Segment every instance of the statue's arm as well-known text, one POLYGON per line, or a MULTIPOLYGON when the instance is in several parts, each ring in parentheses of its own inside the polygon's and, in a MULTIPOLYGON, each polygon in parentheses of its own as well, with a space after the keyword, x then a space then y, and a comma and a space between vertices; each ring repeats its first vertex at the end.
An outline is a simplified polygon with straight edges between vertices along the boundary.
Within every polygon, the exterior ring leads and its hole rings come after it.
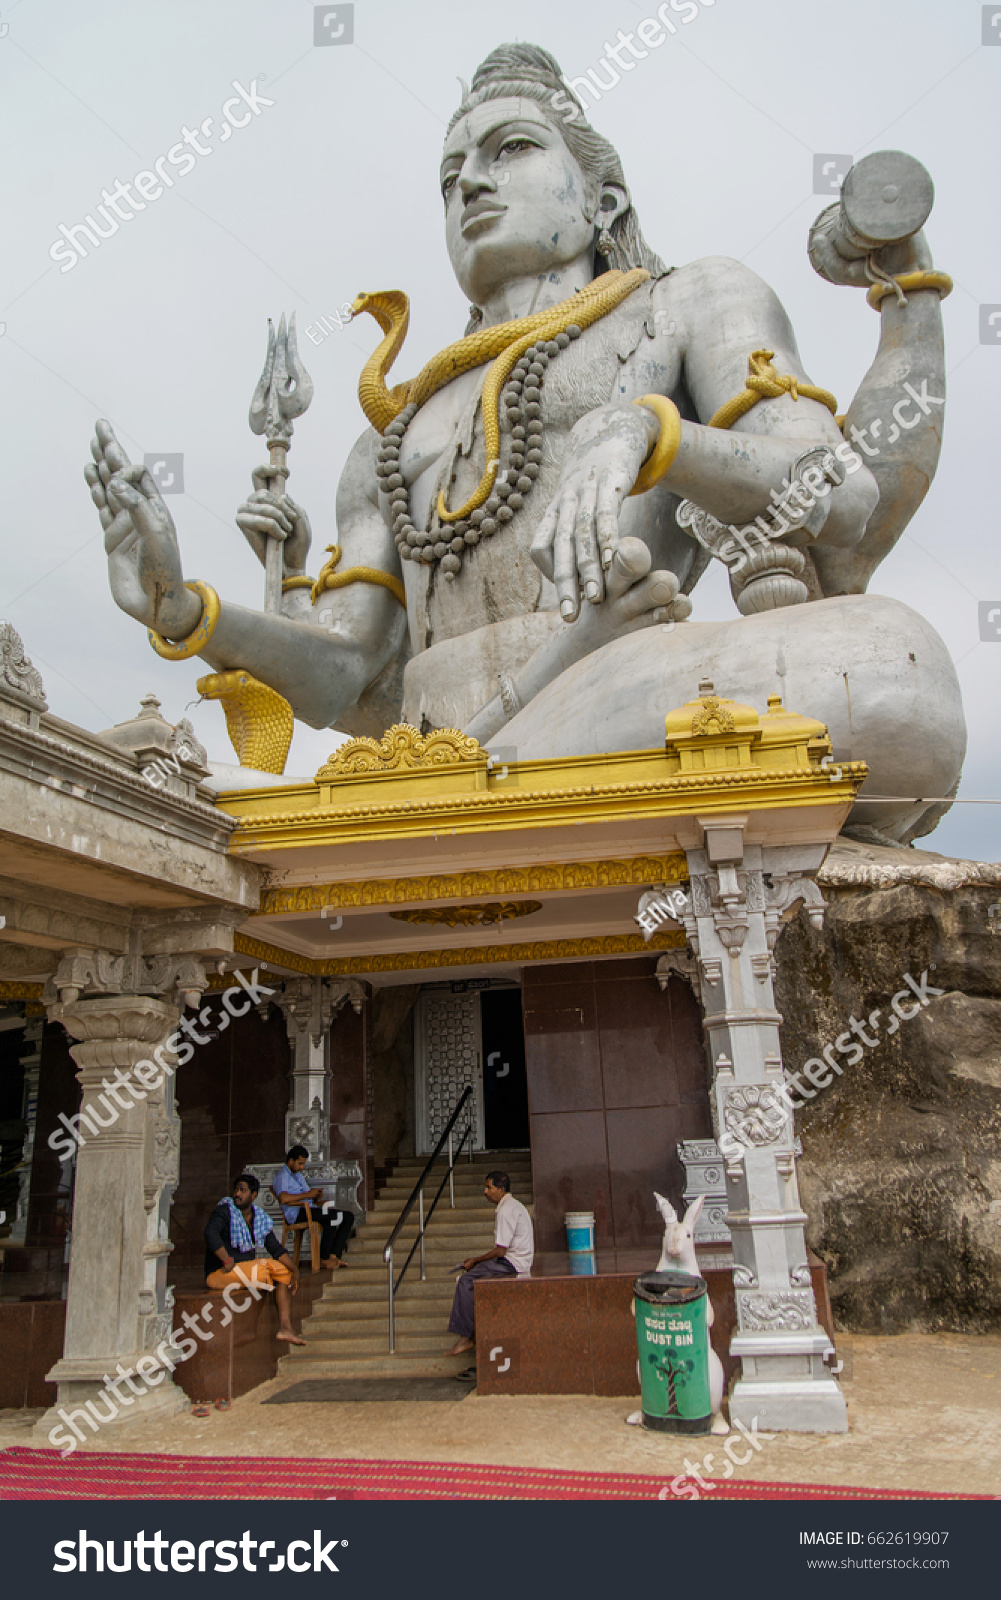
MULTIPOLYGON (((892 293, 883 298, 879 309, 880 333, 876 356, 847 408, 843 434, 878 484, 879 502, 867 524, 862 540, 847 550, 821 549, 815 552, 815 566, 825 594, 863 593, 874 571, 892 549, 926 495, 936 471, 942 443, 946 393, 944 336, 940 296, 936 288, 908 290, 903 306, 892 293)), ((880 251, 874 260, 886 274, 897 275, 932 269, 934 262, 923 231, 880 251)), ((824 275, 841 284, 866 289, 870 286, 861 261, 848 262, 828 252, 830 268, 824 275)))
MULTIPOLYGON (((331 726, 376 678, 400 648, 406 633, 406 611, 390 591, 374 583, 360 581, 320 594, 306 615, 295 619, 263 613, 224 603, 216 630, 202 656, 215 670, 244 669, 285 696, 297 717, 315 727, 331 726)), ((358 440, 346 462, 336 493, 336 519, 341 555, 338 572, 361 566, 403 580, 393 538, 379 511, 375 475, 375 434, 370 430, 358 440)))
MULTIPOLYGON (((375 584, 360 582, 320 595, 306 617, 296 619, 222 602, 218 622, 199 658, 215 671, 243 669, 281 693, 290 703, 297 718, 315 727, 327 727, 366 690, 400 648, 406 633, 406 612, 391 592, 375 584)), ((100 423, 92 449, 95 464, 86 474, 104 526, 112 593, 122 610, 179 643, 198 625, 201 603, 185 589, 174 525, 151 477, 130 464, 107 423, 100 423)), ((378 510, 375 469, 375 436, 370 430, 357 442, 345 466, 337 493, 337 523, 342 552, 339 570, 362 565, 400 579, 400 567, 392 536, 378 510)))
MULTIPOLYGON (((643 518, 632 511, 621 529, 620 518, 641 466, 657 442, 660 424, 650 409, 633 403, 651 392, 676 400, 682 413, 679 450, 659 485, 693 502, 723 522, 741 526, 768 511, 800 455, 820 445, 835 450, 844 443, 831 412, 818 401, 786 394, 758 402, 731 430, 706 426, 719 408, 745 390, 749 355, 763 348, 773 351, 773 368, 809 384, 786 313, 769 286, 739 262, 716 257, 678 270, 654 288, 652 347, 624 368, 615 401, 592 408, 571 431, 557 491, 534 534, 532 558, 557 588, 562 618, 571 623, 578 614, 580 589, 593 604, 604 598, 603 575, 624 532, 644 535, 643 518), (678 348, 684 359, 678 373, 678 348)), ((862 465, 852 472, 839 468, 842 480, 820 498, 808 532, 799 535, 813 544, 850 545, 859 542, 879 495, 873 475, 862 465)))
MULTIPOLYGON (((745 265, 729 258, 710 258, 681 269, 671 277, 672 303, 685 340, 684 383, 702 425, 683 424, 680 451, 664 482, 722 521, 741 526, 769 509, 797 457, 812 446, 825 445, 835 450, 844 443, 833 414, 821 401, 788 394, 761 399, 729 429, 705 426, 721 406, 745 390, 749 357, 754 350, 771 349, 773 370, 806 384, 823 382, 823 376, 811 377, 804 368, 788 316, 772 289, 745 265)), ((864 467, 847 473, 826 499, 826 518, 812 545, 853 545, 859 542, 879 496, 872 474, 864 467)))

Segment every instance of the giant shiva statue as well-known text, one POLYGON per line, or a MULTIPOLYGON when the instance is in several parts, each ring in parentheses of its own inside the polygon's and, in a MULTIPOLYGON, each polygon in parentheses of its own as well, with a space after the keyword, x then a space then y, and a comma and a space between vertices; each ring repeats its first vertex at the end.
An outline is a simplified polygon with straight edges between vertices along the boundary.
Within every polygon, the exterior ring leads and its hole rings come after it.
POLYGON ((833 396, 809 382, 780 300, 748 267, 722 256, 669 270, 644 240, 616 150, 593 129, 548 52, 524 44, 500 46, 480 66, 449 127, 440 164, 447 254, 472 311, 468 330, 409 381, 386 384, 407 332, 408 300, 399 290, 358 295, 352 310, 371 314, 385 335, 363 372, 358 394, 369 424, 347 458, 336 496, 337 543, 316 581, 306 574, 311 525, 273 466, 261 468, 236 520, 260 560, 280 540, 284 576, 277 610, 257 612, 222 601, 206 583, 185 583, 173 522, 148 472, 130 463, 108 424, 99 422, 87 477, 104 526, 113 598, 148 629, 161 655, 200 657, 217 675, 240 671, 280 694, 306 724, 377 736, 393 722, 458 727, 518 760, 657 746, 667 709, 691 699, 701 678, 763 711, 769 693, 828 724, 837 758, 866 759, 872 774, 851 819, 856 832, 903 843, 934 826, 959 777, 966 742, 958 684, 943 642, 912 609, 864 590, 927 492, 939 455, 944 397, 940 299, 951 285, 927 252, 919 164, 891 151, 852 170, 842 200, 819 217, 809 239, 812 264, 831 283, 865 288, 882 324, 876 358, 842 419, 833 396), (688 596, 713 558, 727 564, 739 618, 693 623, 688 596))

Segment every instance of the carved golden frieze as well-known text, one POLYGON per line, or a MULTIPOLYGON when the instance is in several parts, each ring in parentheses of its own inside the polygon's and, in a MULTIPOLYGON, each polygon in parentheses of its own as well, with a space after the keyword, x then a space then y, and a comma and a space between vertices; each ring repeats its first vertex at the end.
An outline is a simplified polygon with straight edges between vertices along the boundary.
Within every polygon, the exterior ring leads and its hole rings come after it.
POLYGON ((417 924, 457 926, 483 926, 496 924, 502 921, 531 915, 542 909, 542 901, 525 901, 521 902, 490 902, 477 906, 457 906, 441 908, 424 908, 393 911, 388 914, 395 919, 417 924))
POLYGON ((33 1002, 41 999, 43 984, 39 982, 31 982, 8 980, 0 981, 0 1002, 25 1001, 33 1002))
POLYGON ((234 932, 233 947, 235 953, 249 955, 267 964, 289 968, 308 975, 315 975, 319 964, 307 956, 249 937, 239 932, 234 932))
POLYGON ((355 738, 336 750, 314 776, 317 783, 374 772, 396 772, 426 767, 442 767, 474 762, 484 764, 488 755, 475 740, 455 729, 441 728, 424 735, 411 725, 401 724, 392 726, 379 740, 368 737, 355 738))
POLYGON ((268 888, 262 892, 259 915, 278 915, 333 907, 339 910, 368 906, 416 903, 481 896, 601 888, 684 882, 689 877, 686 859, 682 851, 658 856, 642 856, 629 859, 537 864, 522 868, 506 868, 448 874, 268 888))

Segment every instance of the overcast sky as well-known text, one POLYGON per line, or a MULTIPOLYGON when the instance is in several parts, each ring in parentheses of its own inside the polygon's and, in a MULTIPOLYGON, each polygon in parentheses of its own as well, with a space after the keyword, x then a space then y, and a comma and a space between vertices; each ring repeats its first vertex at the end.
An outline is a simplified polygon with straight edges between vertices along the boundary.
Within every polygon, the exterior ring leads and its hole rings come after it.
MULTIPOLYGON (((0 449, 3 468, 0 618, 13 622, 44 678, 52 711, 95 731, 128 718, 151 687, 174 722, 194 698, 199 663, 164 663, 109 596, 99 524, 81 475, 95 416, 109 416, 132 455, 182 453, 185 493, 171 498, 187 575, 208 580, 229 600, 260 607, 264 576, 232 521, 263 449, 247 428, 247 408, 263 362, 267 318, 296 310, 300 331, 365 289, 404 287, 413 301, 406 374, 463 332, 467 311, 445 255, 437 174, 445 125, 478 61, 504 39, 530 40, 554 51, 568 77, 599 65, 605 44, 657 12, 653 0, 359 1, 354 7, 276 0, 15 0, 0 6, 0 115, 4 233, 0 281, 0 449), (120 179, 127 182, 211 118, 203 155, 129 223, 65 272, 48 252, 120 179), (253 82, 274 105, 230 111, 244 125, 221 137, 222 104, 253 82), (354 42, 313 45, 314 9, 331 14, 327 32, 354 42)), ((927 500, 871 586, 920 610, 940 631, 959 669, 971 739, 961 795, 1001 798, 998 701, 1001 642, 980 640, 977 602, 1001 599, 997 473, 1001 344, 980 344, 980 306, 1001 303, 1001 211, 997 205, 1001 49, 981 44, 984 6, 958 0, 753 0, 675 0, 677 30, 592 106, 591 121, 617 145, 648 242, 671 264, 720 253, 744 260, 775 288, 791 316, 808 373, 846 406, 875 352, 878 326, 861 293, 826 285, 806 260, 807 229, 828 199, 813 192, 813 157, 899 147, 926 163, 937 187, 929 234, 935 261, 957 284, 945 307, 949 403, 942 462, 927 500)), ((294 434, 290 489, 313 519, 313 572, 334 537, 333 493, 347 451, 363 425, 355 393, 358 371, 377 339, 366 318, 313 344, 299 334, 316 399, 294 434)), ((998 857, 1001 807, 958 805, 926 845, 948 853, 998 857)), ((718 563, 695 592, 695 619, 736 615, 718 563)), ((310 774, 337 739, 298 725, 288 771, 310 774)), ((188 711, 214 758, 233 760, 218 704, 188 711)))

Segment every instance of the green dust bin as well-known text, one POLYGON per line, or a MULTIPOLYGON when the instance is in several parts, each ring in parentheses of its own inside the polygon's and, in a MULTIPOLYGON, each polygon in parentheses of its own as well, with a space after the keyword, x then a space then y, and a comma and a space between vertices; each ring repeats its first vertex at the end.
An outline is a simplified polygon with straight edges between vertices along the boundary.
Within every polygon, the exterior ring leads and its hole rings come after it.
POLYGON ((707 1309, 707 1285, 701 1277, 681 1272, 650 1272, 637 1278, 633 1285, 642 1403, 642 1421, 646 1428, 679 1433, 709 1434, 712 1421, 709 1379, 707 1309))

